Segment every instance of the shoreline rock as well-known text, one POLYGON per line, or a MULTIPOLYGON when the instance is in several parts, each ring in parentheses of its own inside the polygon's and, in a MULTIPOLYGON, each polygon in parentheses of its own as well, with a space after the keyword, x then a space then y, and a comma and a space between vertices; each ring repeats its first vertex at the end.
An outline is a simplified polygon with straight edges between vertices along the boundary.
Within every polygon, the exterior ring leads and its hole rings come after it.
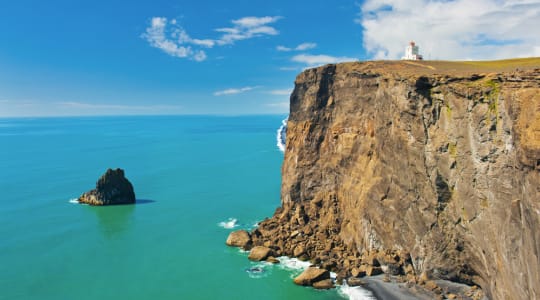
POLYGON ((82 194, 78 199, 78 203, 83 203, 95 206, 127 204, 134 204, 136 201, 135 194, 131 182, 125 177, 123 169, 118 168, 116 169, 108 169, 98 180, 96 184, 96 188, 87 192, 82 194))
MULTIPOLYGON (((330 278, 330 272, 327 270, 314 267, 308 267, 307 269, 303 271, 300 275, 295 278, 294 278, 293 282, 298 285, 307 286, 312 286, 316 283, 325 280, 329 280, 330 278)), ((320 285, 323 286, 323 284, 320 285)))

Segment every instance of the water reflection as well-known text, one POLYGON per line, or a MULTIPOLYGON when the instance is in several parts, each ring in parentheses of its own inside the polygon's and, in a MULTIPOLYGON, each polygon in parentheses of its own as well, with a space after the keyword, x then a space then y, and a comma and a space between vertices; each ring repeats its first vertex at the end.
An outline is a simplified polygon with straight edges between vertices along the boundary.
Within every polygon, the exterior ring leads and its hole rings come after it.
POLYGON ((104 206, 84 206, 93 212, 97 217, 100 229, 106 238, 114 239, 120 236, 128 230, 133 224, 133 214, 136 208, 136 206, 146 204, 154 203, 156 200, 141 199, 137 199, 135 204, 114 205, 104 206))

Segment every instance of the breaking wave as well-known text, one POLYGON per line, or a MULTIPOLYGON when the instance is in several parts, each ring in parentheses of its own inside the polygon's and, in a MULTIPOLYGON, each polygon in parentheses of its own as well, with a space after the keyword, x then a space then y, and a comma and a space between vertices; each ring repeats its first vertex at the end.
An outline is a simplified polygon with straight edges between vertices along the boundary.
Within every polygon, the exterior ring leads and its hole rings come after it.
POLYGON ((283 120, 282 119, 282 124, 277 131, 276 139, 277 141, 277 146, 280 151, 283 152, 285 151, 286 139, 286 134, 288 117, 283 120))
POLYGON ((236 218, 230 218, 226 221, 220 222, 218 225, 223 228, 227 229, 231 229, 236 227, 238 226, 236 218))
POLYGON ((351 300, 376 300, 376 299, 370 291, 365 289, 361 287, 353 287, 349 286, 345 283, 342 284, 344 285, 339 286, 338 289, 338 293, 347 298, 351 300))
POLYGON ((74 199, 70 199, 69 202, 69 203, 78 204, 79 203, 78 198, 72 198, 74 199))

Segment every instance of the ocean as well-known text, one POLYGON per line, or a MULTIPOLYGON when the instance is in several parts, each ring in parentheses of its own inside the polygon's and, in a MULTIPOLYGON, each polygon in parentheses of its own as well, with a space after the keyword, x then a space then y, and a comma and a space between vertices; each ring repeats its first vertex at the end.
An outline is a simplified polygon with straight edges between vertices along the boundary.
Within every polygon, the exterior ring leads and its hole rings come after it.
POLYGON ((355 289, 319 291, 294 285, 291 278, 300 273, 305 264, 285 258, 277 265, 250 262, 245 252, 225 246, 225 241, 231 230, 254 228, 258 221, 271 216, 280 203, 280 172, 283 155, 276 143, 276 132, 285 116, 253 116, 231 117, 201 116, 132 116, 126 117, 93 117, 0 119, 0 299, 289 299, 370 299, 365 290, 355 289), (80 194, 95 187, 95 182, 109 168, 123 168, 134 187, 137 198, 137 205, 98 207, 78 204, 75 200, 80 194))

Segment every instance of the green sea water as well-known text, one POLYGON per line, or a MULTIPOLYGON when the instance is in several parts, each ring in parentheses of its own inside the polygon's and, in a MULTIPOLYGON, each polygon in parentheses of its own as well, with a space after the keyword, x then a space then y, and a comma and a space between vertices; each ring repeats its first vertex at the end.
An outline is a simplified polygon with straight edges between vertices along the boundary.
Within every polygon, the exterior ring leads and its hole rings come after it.
POLYGON ((280 200, 280 172, 283 155, 276 146, 276 130, 285 116, 215 117, 195 116, 163 117, 131 117, 0 119, 0 299, 344 299, 337 291, 318 291, 293 285, 291 277, 299 273, 284 266, 260 265, 260 274, 246 271, 258 264, 247 261, 247 254, 226 246, 224 242, 231 229, 223 225, 235 225, 234 229, 251 228, 259 221, 272 215, 280 200), (84 192, 95 187, 95 182, 106 168, 124 168, 127 178, 133 183, 138 201, 136 205, 95 207, 69 202, 84 192))

